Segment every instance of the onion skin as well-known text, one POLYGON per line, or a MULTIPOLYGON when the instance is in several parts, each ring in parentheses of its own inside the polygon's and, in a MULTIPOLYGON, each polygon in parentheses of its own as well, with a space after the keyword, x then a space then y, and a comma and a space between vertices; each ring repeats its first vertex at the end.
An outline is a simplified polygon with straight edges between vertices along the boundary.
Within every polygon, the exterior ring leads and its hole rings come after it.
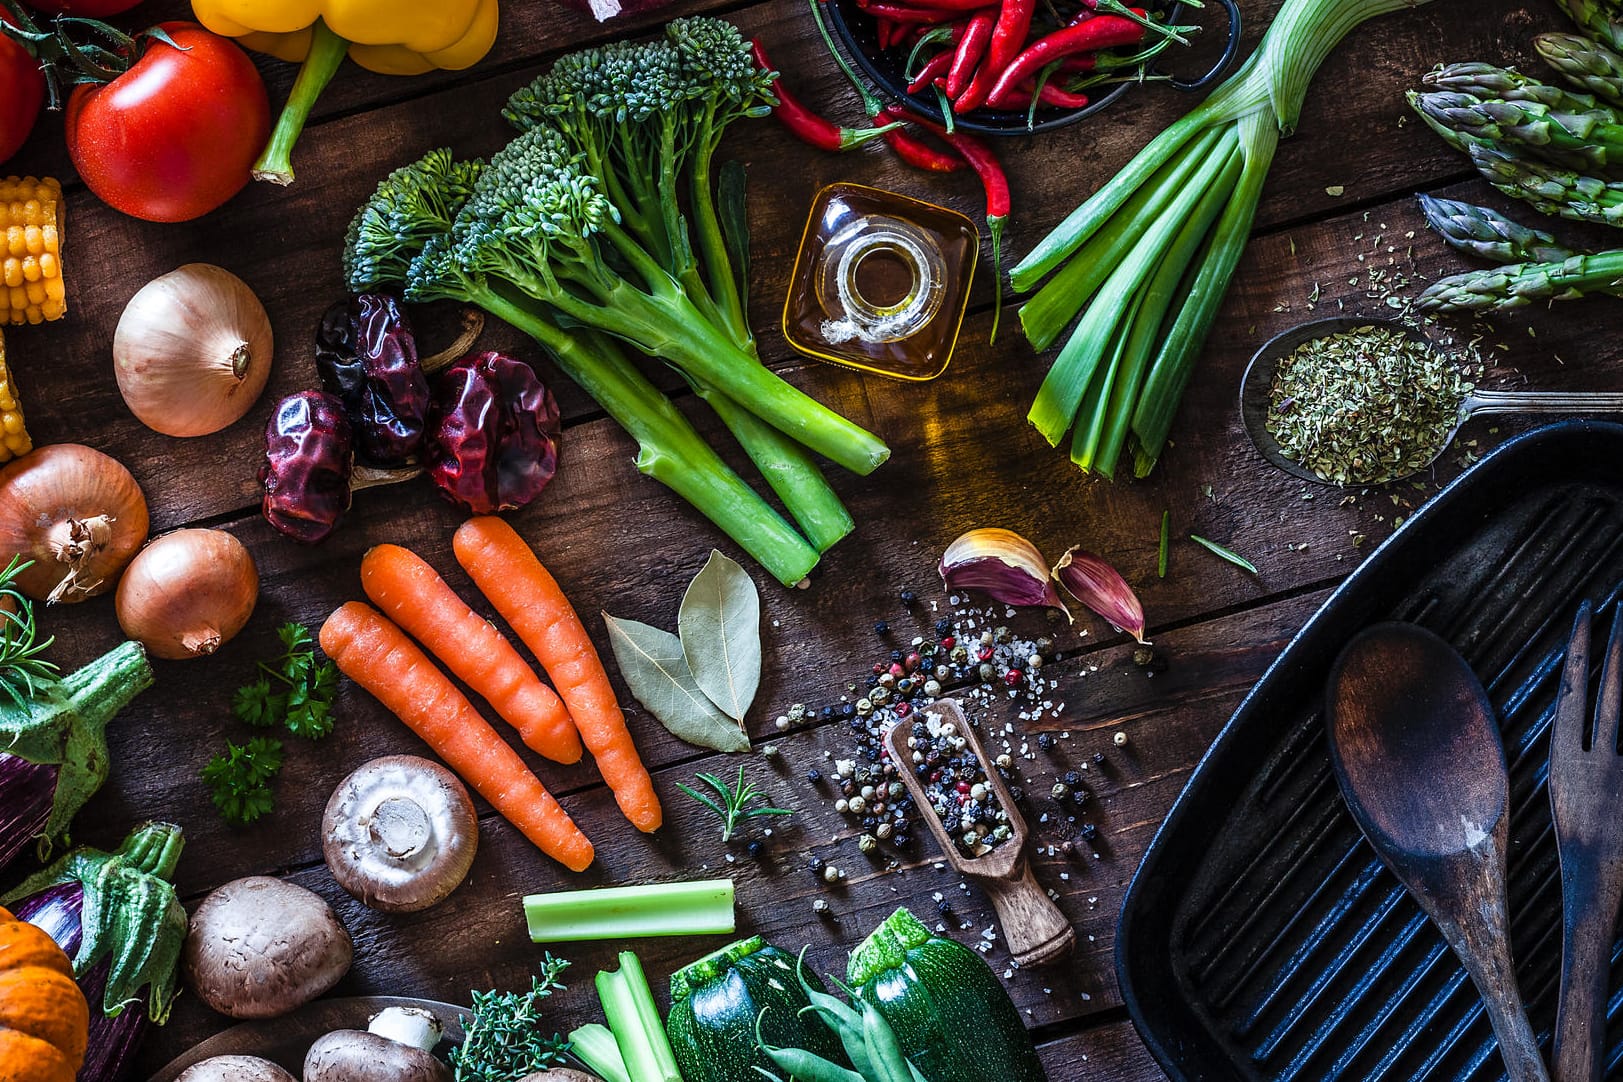
POLYGON ((120 626, 128 637, 142 643, 153 656, 175 661, 208 655, 239 632, 251 616, 258 594, 258 574, 251 554, 237 538, 224 531, 212 529, 183 529, 157 538, 133 560, 120 582, 115 605, 120 626))
POLYGON ((108 591, 147 537, 149 522, 146 502, 137 482, 124 466, 105 454, 80 444, 55 444, 42 447, 0 469, 0 565, 14 554, 35 562, 15 579, 22 592, 34 600, 76 602, 108 591))
POLYGON ((115 375, 125 403, 143 424, 167 436, 196 437, 219 431, 244 416, 266 386, 273 355, 272 328, 262 304, 246 284, 225 269, 196 262, 156 278, 135 294, 122 313, 113 341, 115 375))

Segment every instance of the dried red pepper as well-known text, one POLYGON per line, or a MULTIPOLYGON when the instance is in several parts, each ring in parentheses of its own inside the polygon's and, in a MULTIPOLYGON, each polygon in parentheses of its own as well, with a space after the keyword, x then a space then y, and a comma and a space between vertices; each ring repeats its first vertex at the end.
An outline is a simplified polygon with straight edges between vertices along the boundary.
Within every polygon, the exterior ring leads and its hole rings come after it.
POLYGON ((398 299, 390 295, 365 293, 330 307, 317 330, 316 365, 324 388, 340 400, 352 426, 357 457, 367 465, 396 469, 414 461, 421 450, 429 399, 428 381, 420 365, 411 325, 398 299))
POLYGON ((266 430, 266 461, 258 474, 264 487, 262 513, 271 526, 282 534, 302 543, 316 543, 327 537, 351 503, 350 479, 353 466, 352 429, 337 396, 317 391, 301 391, 283 398, 273 411, 266 430))
POLYGON ((463 357, 437 378, 431 409, 427 450, 427 474, 447 500, 476 515, 521 508, 536 498, 556 473, 561 425, 558 402, 526 363, 491 350, 463 357))

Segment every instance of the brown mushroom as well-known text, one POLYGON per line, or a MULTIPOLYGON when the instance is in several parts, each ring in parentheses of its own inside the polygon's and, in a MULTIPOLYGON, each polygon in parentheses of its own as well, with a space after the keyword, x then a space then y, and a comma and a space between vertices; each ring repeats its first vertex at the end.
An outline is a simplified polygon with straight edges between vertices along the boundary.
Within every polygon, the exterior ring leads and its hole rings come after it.
POLYGON ((187 1068, 176 1078, 174 1082, 299 1082, 292 1075, 276 1064, 258 1057, 243 1055, 222 1055, 200 1061, 187 1068))
POLYGON ((203 1001, 218 1012, 240 1019, 263 1019, 283 1015, 331 989, 347 972, 353 959, 352 941, 326 902, 309 890, 275 878, 256 876, 229 882, 206 897, 193 916, 182 954, 187 981, 203 1001))
POLYGON ((471 867, 477 844, 477 821, 472 801, 462 783, 444 767, 415 755, 386 756, 364 764, 341 782, 330 798, 323 819, 324 857, 333 876, 342 887, 366 905, 387 912, 414 912, 439 903, 461 883, 471 867))
POLYGON ((431 1053, 442 1034, 440 1023, 430 1012, 414 1007, 390 1007, 373 1018, 367 1031, 341 1030, 329 1033, 316 1041, 308 1051, 303 1068, 303 1082, 453 1082, 452 1070, 431 1053))

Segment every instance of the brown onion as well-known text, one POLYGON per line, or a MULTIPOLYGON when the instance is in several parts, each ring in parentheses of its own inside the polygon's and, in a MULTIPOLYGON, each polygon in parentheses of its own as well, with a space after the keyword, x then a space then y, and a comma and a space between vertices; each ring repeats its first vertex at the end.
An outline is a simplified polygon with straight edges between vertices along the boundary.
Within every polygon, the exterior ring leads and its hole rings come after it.
POLYGON ((146 501, 135 479, 123 465, 97 450, 78 444, 45 445, 0 469, 0 565, 15 555, 34 563, 17 577, 18 588, 35 600, 76 602, 107 591, 147 537, 149 522, 146 501))
POLYGON ((162 434, 185 437, 206 435, 224 428, 241 418, 265 389, 274 348, 270 323, 261 302, 243 281, 220 267, 199 263, 185 265, 148 283, 129 301, 116 328, 113 343, 116 382, 127 405, 141 422, 162 434))
POLYGON ((258 594, 258 574, 251 554, 235 536, 218 529, 183 529, 154 539, 131 563, 120 582, 116 598, 117 619, 126 636, 139 642, 155 657, 176 660, 209 655, 237 634, 251 616, 258 594))

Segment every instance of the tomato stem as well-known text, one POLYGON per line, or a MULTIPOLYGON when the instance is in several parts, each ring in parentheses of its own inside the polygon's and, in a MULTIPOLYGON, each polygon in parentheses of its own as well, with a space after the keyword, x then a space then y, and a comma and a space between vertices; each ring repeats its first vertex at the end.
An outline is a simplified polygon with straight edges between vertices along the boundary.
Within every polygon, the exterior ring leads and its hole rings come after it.
POLYGON ((286 186, 294 180, 291 153, 315 103, 342 63, 350 43, 331 30, 319 17, 313 25, 310 49, 266 147, 252 169, 254 179, 286 186))

